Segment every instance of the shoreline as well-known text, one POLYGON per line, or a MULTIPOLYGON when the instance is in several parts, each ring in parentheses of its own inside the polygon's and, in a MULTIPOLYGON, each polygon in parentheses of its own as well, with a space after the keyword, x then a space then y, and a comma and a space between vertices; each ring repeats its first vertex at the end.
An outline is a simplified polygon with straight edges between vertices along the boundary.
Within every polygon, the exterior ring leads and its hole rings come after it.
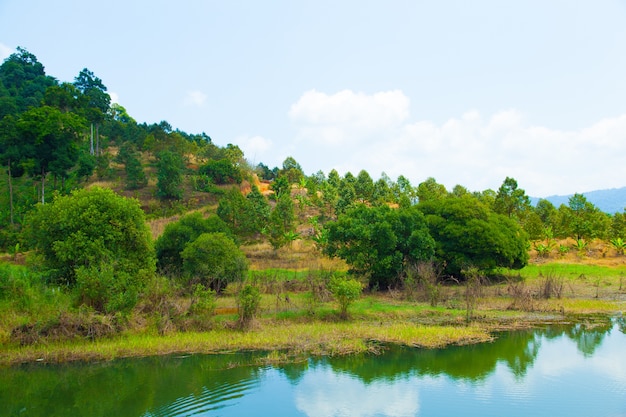
POLYGON ((267 352, 267 363, 294 362, 310 356, 330 356, 380 352, 384 345, 394 344, 425 349, 442 348, 453 345, 465 345, 489 342, 495 339, 495 333, 551 325, 564 324, 609 318, 622 312, 618 309, 612 312, 579 313, 575 315, 558 315, 554 313, 529 313, 515 314, 510 317, 483 316, 467 325, 456 317, 451 322, 438 322, 432 318, 419 320, 403 319, 383 322, 378 320, 355 320, 344 322, 321 322, 297 323, 286 321, 258 320, 248 331, 243 331, 221 328, 206 331, 178 332, 166 335, 150 334, 129 334, 93 340, 70 340, 25 346, 15 346, 0 350, 0 367, 6 367, 37 363, 46 364, 59 364, 75 362, 92 363, 119 359, 178 354, 219 354, 246 351, 267 352))

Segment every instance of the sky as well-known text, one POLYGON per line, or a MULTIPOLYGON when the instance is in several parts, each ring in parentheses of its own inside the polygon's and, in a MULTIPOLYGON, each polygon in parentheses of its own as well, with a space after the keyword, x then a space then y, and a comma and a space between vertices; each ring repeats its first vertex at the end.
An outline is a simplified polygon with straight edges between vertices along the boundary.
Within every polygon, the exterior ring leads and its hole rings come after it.
POLYGON ((206 132, 217 146, 239 145, 250 163, 281 167, 286 157, 293 156, 307 175, 336 169, 340 174, 365 170, 376 180, 383 172, 393 179, 403 174, 415 186, 431 176, 450 190, 458 183, 471 191, 497 190, 506 177, 513 177, 529 196, 542 197, 626 186, 626 0, 431 0, 274 0, 176 0, 110 0, 106 2, 58 0, 0 0, 0 59, 6 59, 19 45, 35 55, 51 76, 70 83, 86 67, 102 80, 113 99, 140 123, 168 122, 175 128, 190 133, 206 132))

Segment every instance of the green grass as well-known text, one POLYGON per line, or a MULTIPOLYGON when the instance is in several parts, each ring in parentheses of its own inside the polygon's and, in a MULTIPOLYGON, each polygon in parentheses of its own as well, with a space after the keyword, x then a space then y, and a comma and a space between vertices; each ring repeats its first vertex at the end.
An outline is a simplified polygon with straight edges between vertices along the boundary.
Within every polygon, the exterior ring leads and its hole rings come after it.
POLYGON ((618 280, 622 277, 626 282, 626 266, 609 266, 585 264, 544 263, 539 265, 533 264, 527 266, 520 271, 520 274, 527 279, 534 279, 538 278, 542 275, 551 274, 561 276, 570 279, 580 279, 601 278, 618 280))
POLYGON ((355 353, 378 349, 379 343, 395 343, 410 346, 433 348, 444 346, 451 343, 458 344, 475 343, 492 339, 489 332, 478 326, 442 326, 438 327, 418 325, 402 322, 347 322, 329 323, 325 322, 297 323, 282 322, 278 325, 265 326, 245 332, 222 329, 206 332, 194 332, 178 333, 166 336, 148 335, 130 335, 90 342, 81 341, 61 342, 25 347, 14 347, 0 352, 0 364, 18 363, 30 361, 61 362, 71 360, 108 360, 120 357, 158 355, 176 353, 210 353, 253 350, 276 351, 289 351, 291 356, 305 355, 334 355, 355 353))
MULTIPOLYGON (((430 348, 454 344, 474 343, 489 340, 491 331, 570 319, 580 314, 613 314, 625 309, 626 290, 620 287, 626 268, 585 265, 554 264, 529 265, 521 273, 524 284, 537 295, 546 276, 561 277, 565 284, 562 298, 533 299, 532 310, 524 311, 511 310, 512 299, 508 291, 508 281, 486 287, 476 306, 472 323, 465 323, 464 287, 443 285, 441 289, 441 301, 434 307, 425 302, 407 301, 401 292, 366 293, 348 308, 349 320, 340 319, 338 303, 330 299, 314 302, 305 284, 295 288, 264 283, 259 315, 248 332, 235 331, 237 319, 236 288, 230 288, 215 301, 220 314, 203 319, 205 326, 186 325, 179 327, 179 323, 195 323, 201 318, 187 315, 173 318, 164 333, 155 320, 163 319, 161 310, 143 314, 137 310, 120 329, 91 341, 78 337, 67 339, 44 337, 34 344, 21 347, 11 335, 12 329, 23 324, 52 323, 61 319, 70 329, 75 323, 93 325, 113 318, 72 308, 70 295, 42 284, 41 277, 26 267, 0 264, 0 365, 38 360, 54 362, 73 360, 106 360, 122 357, 194 352, 210 353, 249 350, 268 351, 267 360, 271 362, 316 355, 333 355, 378 350, 382 344, 393 343, 430 348)), ((254 272, 259 283, 267 276, 280 283, 309 278, 309 271, 277 270, 254 272)), ((172 293, 166 301, 181 308, 187 301, 172 293)))

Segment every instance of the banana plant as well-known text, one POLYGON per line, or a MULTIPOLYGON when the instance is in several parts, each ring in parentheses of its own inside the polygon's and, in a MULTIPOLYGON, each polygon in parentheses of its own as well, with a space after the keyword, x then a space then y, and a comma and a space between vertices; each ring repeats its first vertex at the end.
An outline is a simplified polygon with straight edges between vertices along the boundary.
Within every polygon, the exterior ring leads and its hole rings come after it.
POLYGON ((626 249, 626 243, 623 239, 618 237, 610 240, 610 243, 617 252, 618 255, 624 255, 624 253, 626 249))

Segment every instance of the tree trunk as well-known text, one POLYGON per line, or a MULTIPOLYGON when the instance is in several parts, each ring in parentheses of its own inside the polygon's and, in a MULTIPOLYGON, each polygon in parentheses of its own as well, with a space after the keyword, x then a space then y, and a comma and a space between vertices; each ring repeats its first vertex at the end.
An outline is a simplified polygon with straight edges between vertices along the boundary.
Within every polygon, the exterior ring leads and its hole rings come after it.
POLYGON ((96 124, 96 156, 99 156, 100 154, 99 134, 99 124, 96 124))
POLYGON ((10 198, 10 224, 14 226, 14 215, 13 194, 12 180, 11 167, 11 161, 9 158, 8 165, 8 182, 10 198))
POLYGON ((44 204, 45 204, 45 171, 43 168, 42 170, 41 177, 42 175, 41 184, 41 203, 44 204))
POLYGON ((93 123, 91 123, 90 142, 90 155, 94 155, 94 128, 93 123))

